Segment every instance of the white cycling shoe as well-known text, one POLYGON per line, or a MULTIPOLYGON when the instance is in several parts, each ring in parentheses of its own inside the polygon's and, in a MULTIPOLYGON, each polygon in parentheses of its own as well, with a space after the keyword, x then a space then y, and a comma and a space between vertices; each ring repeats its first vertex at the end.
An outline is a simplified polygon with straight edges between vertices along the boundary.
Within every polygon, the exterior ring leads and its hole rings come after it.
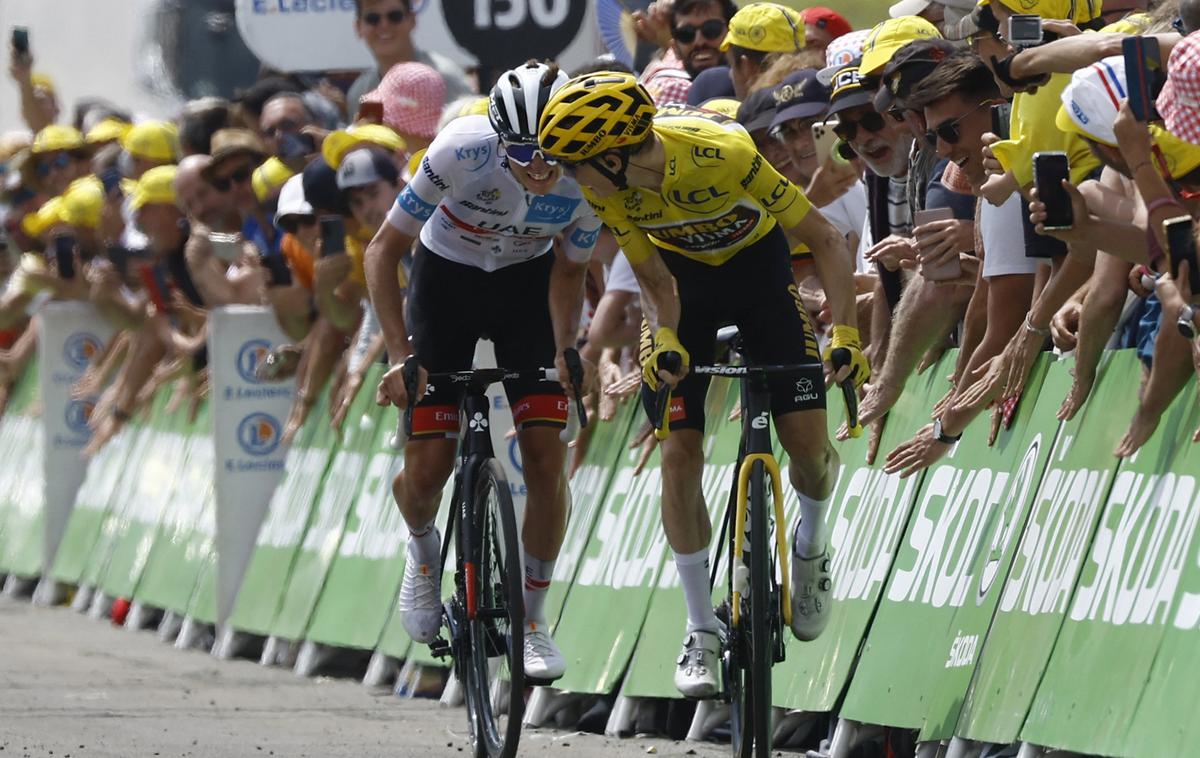
POLYGON ((684 638, 674 677, 674 685, 687 698, 708 698, 715 697, 719 690, 719 672, 723 633, 703 630, 687 632, 684 638))
POLYGON ((556 680, 564 674, 566 666, 562 653, 543 624, 531 623, 525 625, 524 644, 524 674, 529 679, 546 682, 556 680))
POLYGON ((398 601, 398 608, 406 631, 417 643, 428 644, 438 637, 442 625, 442 604, 440 594, 441 566, 419 565, 412 555, 411 544, 407 552, 403 580, 398 601))
POLYGON ((829 622, 832 608, 832 593, 831 563, 828 548, 819 556, 807 559, 799 557, 793 550, 791 558, 791 627, 794 635, 801 641, 813 641, 822 634, 829 622))

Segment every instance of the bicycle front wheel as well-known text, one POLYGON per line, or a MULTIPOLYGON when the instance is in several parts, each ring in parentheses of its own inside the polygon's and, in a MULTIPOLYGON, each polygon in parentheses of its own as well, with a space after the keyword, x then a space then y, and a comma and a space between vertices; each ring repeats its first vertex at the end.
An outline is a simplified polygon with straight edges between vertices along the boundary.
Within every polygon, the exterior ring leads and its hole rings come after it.
MULTIPOLYGON (((468 592, 473 594, 474 615, 467 622, 470 645, 470 659, 467 664, 467 703, 476 758, 512 758, 517 752, 524 706, 524 629, 523 588, 516 522, 508 482, 498 462, 490 460, 479 470, 469 507, 473 533, 467 580, 468 592)), ((473 603, 468 600, 468 617, 473 603)))
MULTIPOLYGON (((748 503, 749 547, 743 551, 743 568, 731 568, 731 588, 739 583, 741 592, 739 628, 731 630, 726 670, 731 701, 731 731, 733 754, 739 758, 750 758, 755 755, 771 756, 771 668, 773 657, 771 628, 772 566, 772 547, 769 541, 767 483, 763 462, 753 461, 747 495, 748 503)), ((733 539, 745 539, 745 535, 736 535, 732 526, 730 532, 733 539)))

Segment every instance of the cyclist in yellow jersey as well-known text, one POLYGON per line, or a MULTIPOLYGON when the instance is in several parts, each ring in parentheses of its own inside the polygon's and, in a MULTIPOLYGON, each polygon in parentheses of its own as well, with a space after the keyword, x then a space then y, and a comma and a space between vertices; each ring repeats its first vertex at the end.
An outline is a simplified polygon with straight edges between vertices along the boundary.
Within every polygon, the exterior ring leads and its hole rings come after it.
POLYGON ((803 641, 817 638, 829 620, 831 582, 824 516, 839 462, 827 436, 824 384, 816 337, 792 279, 788 238, 811 249, 835 319, 831 348, 847 347, 853 360, 835 375, 862 383, 869 374, 856 327, 852 257, 841 234, 758 153, 749 135, 737 124, 715 114, 673 106, 659 111, 634 77, 613 71, 576 77, 558 90, 548 103, 538 128, 541 147, 574 175, 599 216, 614 233, 639 280, 658 281, 664 268, 675 278, 677 295, 666 300, 652 292, 643 293, 643 307, 655 338, 645 348, 643 399, 651 397, 662 380, 674 387, 668 415, 672 433, 662 442, 663 524, 678 567, 688 609, 688 625, 675 676, 676 686, 688 697, 715 696, 721 626, 712 609, 708 567, 711 528, 701 490, 703 410, 707 379, 687 373, 687 365, 715 360, 715 330, 729 322, 738 325, 747 357, 757 364, 811 364, 812 370, 777 376, 768 382, 777 434, 789 457, 789 475, 801 502, 801 518, 793 537, 793 632, 803 641), (685 365, 678 374, 656 371, 657 357, 665 352, 679 352, 685 365))

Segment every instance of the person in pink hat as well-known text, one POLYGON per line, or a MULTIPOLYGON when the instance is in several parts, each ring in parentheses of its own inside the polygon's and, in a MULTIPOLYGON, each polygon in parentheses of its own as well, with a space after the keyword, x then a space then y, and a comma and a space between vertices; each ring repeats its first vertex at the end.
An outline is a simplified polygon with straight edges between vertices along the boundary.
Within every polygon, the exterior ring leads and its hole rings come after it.
POLYGON ((1163 117, 1167 130, 1176 136, 1193 144, 1200 144, 1200 31, 1187 36, 1173 48, 1168 61, 1168 79, 1156 101, 1157 109, 1163 117))
POLYGON ((446 89, 443 77, 434 69, 421 63, 407 62, 397 64, 388 71, 374 90, 363 96, 362 101, 383 103, 384 112, 383 123, 402 136, 412 152, 428 147, 437 132, 437 125, 445 105, 446 89))

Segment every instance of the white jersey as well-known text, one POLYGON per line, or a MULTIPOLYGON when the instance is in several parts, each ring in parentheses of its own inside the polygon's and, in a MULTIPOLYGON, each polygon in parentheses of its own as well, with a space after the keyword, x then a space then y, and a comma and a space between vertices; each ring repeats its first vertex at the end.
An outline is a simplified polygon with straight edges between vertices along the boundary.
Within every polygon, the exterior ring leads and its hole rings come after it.
POLYGON ((388 222, 407 235, 419 235, 421 243, 431 251, 449 260, 491 271, 538 257, 550 251, 554 237, 562 232, 564 252, 573 262, 589 261, 601 224, 575 182, 563 176, 548 195, 529 194, 504 164, 499 139, 486 116, 465 116, 454 120, 439 133, 427 151, 415 176, 399 195, 388 216, 388 222))

